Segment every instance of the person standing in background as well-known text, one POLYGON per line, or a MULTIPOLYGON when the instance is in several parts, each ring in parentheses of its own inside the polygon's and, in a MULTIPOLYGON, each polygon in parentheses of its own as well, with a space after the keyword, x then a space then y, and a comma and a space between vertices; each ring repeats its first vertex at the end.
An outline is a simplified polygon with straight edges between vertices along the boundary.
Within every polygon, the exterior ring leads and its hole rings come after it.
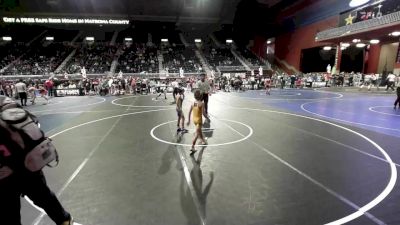
POLYGON ((267 76, 264 82, 264 84, 266 91, 266 95, 270 95, 271 85, 272 82, 270 77, 268 76, 267 76))
POLYGON ((202 96, 202 99, 204 103, 204 115, 209 121, 208 110, 209 92, 211 89, 211 88, 208 82, 208 81, 205 80, 206 75, 202 73, 201 78, 197 83, 197 88, 199 89, 202 96))
POLYGON ((396 76, 392 73, 390 73, 387 77, 387 86, 386 90, 387 92, 390 87, 394 92, 395 88, 394 90, 396 76))
POLYGON ((18 83, 15 85, 15 89, 19 96, 21 103, 22 106, 27 106, 27 88, 25 82, 24 84, 22 79, 20 79, 18 83))
POLYGON ((53 96, 53 88, 54 84, 51 78, 47 79, 49 80, 46 80, 45 84, 44 84, 48 93, 48 96, 51 97, 53 96))
POLYGON ((394 103, 394 108, 395 110, 398 103, 399 107, 400 110, 400 87, 397 87, 396 91, 397 95, 397 98, 395 102, 394 103))

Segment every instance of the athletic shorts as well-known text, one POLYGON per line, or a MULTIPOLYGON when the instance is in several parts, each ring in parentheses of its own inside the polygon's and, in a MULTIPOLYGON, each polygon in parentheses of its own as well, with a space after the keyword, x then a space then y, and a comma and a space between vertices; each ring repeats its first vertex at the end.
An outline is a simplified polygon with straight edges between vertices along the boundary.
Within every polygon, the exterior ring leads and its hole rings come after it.
POLYGON ((197 127, 195 128, 201 128, 202 127, 202 123, 195 123, 193 124, 197 127))
POLYGON ((19 92, 21 93, 17 93, 19 94, 19 98, 22 99, 27 99, 27 95, 26 92, 19 92))
POLYGON ((180 109, 176 109, 177 115, 178 117, 182 117, 183 115, 183 111, 180 109))
POLYGON ((201 128, 202 126, 202 119, 195 119, 193 121, 195 126, 197 127, 195 128, 201 128))

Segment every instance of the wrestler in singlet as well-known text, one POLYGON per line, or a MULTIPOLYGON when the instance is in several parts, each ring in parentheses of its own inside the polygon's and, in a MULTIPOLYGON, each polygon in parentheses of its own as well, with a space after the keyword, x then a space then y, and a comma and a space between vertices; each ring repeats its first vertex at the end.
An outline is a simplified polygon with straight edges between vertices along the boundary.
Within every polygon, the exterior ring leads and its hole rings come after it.
POLYGON ((202 117, 203 107, 203 103, 199 101, 195 101, 193 105, 193 121, 196 126, 197 127, 202 126, 202 117))

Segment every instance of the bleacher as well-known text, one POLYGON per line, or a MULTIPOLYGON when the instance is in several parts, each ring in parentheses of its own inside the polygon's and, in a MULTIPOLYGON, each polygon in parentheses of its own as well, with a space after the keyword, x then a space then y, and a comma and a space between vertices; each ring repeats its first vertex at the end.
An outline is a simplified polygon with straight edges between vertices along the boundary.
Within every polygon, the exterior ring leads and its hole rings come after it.
POLYGON ((239 53, 252 65, 248 65, 254 67, 258 67, 264 65, 255 54, 250 51, 250 50, 242 48, 240 48, 238 49, 239 53))
POLYGON ((179 73, 179 68, 183 68, 184 72, 190 73, 194 73, 198 72, 200 67, 201 67, 201 64, 195 55, 194 50, 191 48, 187 48, 183 45, 173 45, 168 48, 163 50, 163 68, 168 69, 169 74, 170 73, 179 73))
POLYGON ((242 66, 242 65, 238 59, 232 54, 230 48, 226 47, 222 47, 224 48, 207 48, 203 50, 203 52, 208 62, 212 68, 212 69, 217 70, 217 67, 229 67, 242 66))
POLYGON ((133 45, 123 47, 123 54, 119 57, 116 72, 121 71, 124 73, 140 73, 144 72, 151 73, 158 73, 159 71, 158 67, 157 48, 150 46, 146 46, 146 44, 131 44, 133 45))
POLYGON ((5 74, 22 75, 30 75, 49 74, 55 70, 61 63, 68 53, 72 51, 72 47, 69 46, 62 43, 45 43, 32 46, 23 56, 4 71, 5 74))
POLYGON ((82 68, 85 67, 87 73, 92 74, 102 74, 110 71, 111 64, 117 49, 117 46, 111 46, 107 43, 99 42, 92 43, 94 44, 82 43, 77 49, 77 51, 72 59, 68 62, 66 66, 62 72, 70 74, 80 73, 82 68))

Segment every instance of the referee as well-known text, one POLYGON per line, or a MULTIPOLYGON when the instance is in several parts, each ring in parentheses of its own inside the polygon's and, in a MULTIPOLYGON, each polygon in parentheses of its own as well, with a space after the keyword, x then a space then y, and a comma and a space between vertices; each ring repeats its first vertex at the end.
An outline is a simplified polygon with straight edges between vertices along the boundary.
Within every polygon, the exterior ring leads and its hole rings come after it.
POLYGON ((208 117, 208 106, 209 92, 211 89, 210 85, 209 85, 208 81, 205 80, 206 75, 205 74, 201 74, 201 81, 200 79, 197 83, 197 86, 200 91, 202 95, 202 98, 204 102, 205 107, 204 112, 206 117, 208 117))
POLYGON ((27 106, 27 89, 26 85, 21 78, 18 83, 15 86, 16 92, 18 93, 21 103, 22 106, 27 106))

